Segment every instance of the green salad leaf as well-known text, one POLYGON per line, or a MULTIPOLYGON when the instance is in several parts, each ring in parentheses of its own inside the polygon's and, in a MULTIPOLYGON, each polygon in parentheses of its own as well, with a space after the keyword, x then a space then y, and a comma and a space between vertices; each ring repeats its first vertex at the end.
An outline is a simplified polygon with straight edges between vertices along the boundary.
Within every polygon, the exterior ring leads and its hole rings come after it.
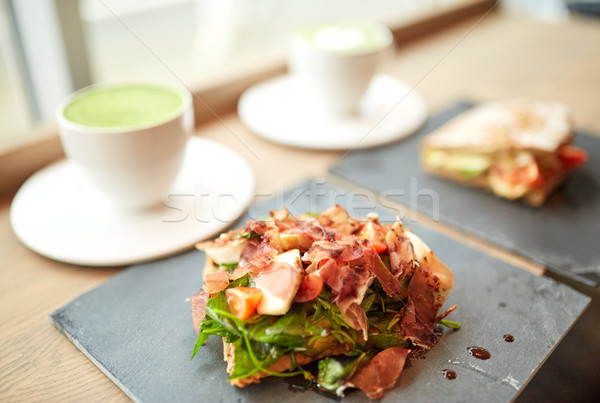
MULTIPOLYGON (((268 372, 267 368, 284 355, 305 351, 310 340, 329 337, 327 331, 322 327, 314 325, 307 320, 306 304, 296 307, 283 316, 275 316, 265 315, 252 317, 246 320, 241 320, 230 313, 227 304, 225 292, 223 291, 208 300, 206 308, 206 317, 200 325, 200 333, 193 354, 192 358, 196 355, 200 348, 211 335, 216 335, 224 338, 235 345, 235 363, 234 372, 230 375, 230 379, 245 378, 259 371, 268 372)), ((230 283, 229 288, 239 286, 249 286, 251 278, 247 275, 230 283)), ((306 372, 299 371, 280 374, 270 374, 278 376, 289 376, 306 372)), ((336 340, 330 337, 330 343, 336 340)))
POLYGON ((339 393, 345 387, 345 383, 354 375, 359 367, 364 363, 369 360, 368 354, 363 353, 353 361, 345 365, 344 365, 334 358, 330 357, 327 357, 319 361, 318 368, 319 371, 317 381, 319 386, 327 390, 339 393))
POLYGON ((367 344, 367 348, 376 348, 380 350, 384 350, 391 347, 395 347, 408 348, 410 343, 404 338, 402 334, 388 333, 373 333, 369 334, 369 338, 367 344))
POLYGON ((242 232, 234 235, 230 238, 232 239, 256 239, 261 238, 261 235, 255 232, 251 231, 245 231, 247 232, 242 232))
POLYGON ((227 289, 237 287, 245 287, 252 286, 252 280, 249 275, 250 274, 247 274, 243 276, 230 282, 228 286, 227 285, 227 289))
POLYGON ((460 327, 461 326, 459 322, 451 321, 443 319, 439 323, 444 326, 450 328, 458 330, 460 327))
POLYGON ((335 390, 339 385, 340 380, 346 375, 345 367, 340 362, 333 358, 329 357, 319 360, 318 369, 319 367, 318 381, 318 385, 328 390, 335 390))
POLYGON ((238 264, 239 263, 222 263, 218 265, 221 267, 223 267, 230 272, 236 268, 237 268, 238 264))

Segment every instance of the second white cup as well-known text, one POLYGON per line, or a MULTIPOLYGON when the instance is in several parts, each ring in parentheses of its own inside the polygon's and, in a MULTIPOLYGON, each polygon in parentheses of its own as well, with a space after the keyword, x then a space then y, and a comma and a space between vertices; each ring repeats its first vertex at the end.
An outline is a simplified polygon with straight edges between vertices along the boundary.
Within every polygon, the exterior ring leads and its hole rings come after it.
POLYGON ((393 36, 387 27, 374 22, 328 22, 303 25, 289 33, 287 45, 288 55, 288 65, 291 75, 312 106, 326 114, 343 115, 356 113, 358 104, 368 87, 374 75, 379 69, 382 61, 392 52, 393 36))

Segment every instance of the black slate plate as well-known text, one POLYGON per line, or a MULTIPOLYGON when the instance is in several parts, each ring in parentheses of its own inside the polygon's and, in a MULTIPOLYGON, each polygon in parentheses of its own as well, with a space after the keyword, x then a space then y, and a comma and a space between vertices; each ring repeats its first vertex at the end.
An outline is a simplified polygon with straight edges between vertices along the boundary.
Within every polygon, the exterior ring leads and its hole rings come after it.
MULTIPOLYGON (((196 338, 191 322, 190 306, 183 301, 200 287, 204 255, 197 251, 191 251, 172 258, 131 267, 51 314, 50 320, 85 354, 131 398, 137 401, 157 402, 168 401, 269 401, 276 399, 295 402, 327 401, 331 398, 311 392, 294 392, 282 378, 271 378, 243 389, 232 387, 227 383, 220 339, 211 338, 192 362, 190 358, 196 338)), ((460 331, 448 331, 425 359, 411 359, 395 389, 385 396, 384 401, 509 401, 515 398, 589 303, 588 297, 550 279, 535 276, 418 225, 411 225, 413 231, 420 235, 454 271, 456 284, 448 304, 460 304, 450 318, 463 323, 460 331), (470 356, 466 348, 473 345, 487 348, 491 354, 490 360, 482 361, 470 356), (459 374, 455 381, 446 380, 441 373, 445 369, 453 369, 459 374), (513 334, 515 341, 509 344, 502 339, 505 333, 513 334)), ((368 206, 362 202, 352 202, 354 195, 320 181, 309 181, 278 197, 272 198, 248 211, 248 216, 259 217, 286 204, 292 213, 324 210, 333 199, 346 204, 352 214, 363 215, 368 206)), ((367 401, 362 392, 348 394, 347 401, 367 401)), ((378 208, 383 219, 393 218, 390 213, 378 208)))
POLYGON ((541 207, 537 208, 500 199, 480 189, 468 188, 446 180, 430 176, 421 170, 419 162, 419 143, 425 135, 473 105, 468 103, 461 103, 431 118, 419 132, 406 140, 383 147, 351 152, 342 161, 332 168, 331 172, 361 186, 379 193, 383 196, 417 210, 429 217, 451 225, 459 229, 540 264, 560 275, 577 280, 588 285, 598 286, 600 279, 600 249, 598 245, 600 233, 600 139, 578 132, 574 143, 588 151, 589 161, 579 170, 574 172, 563 187, 558 191, 541 207), (431 193, 437 194, 438 208, 431 193))

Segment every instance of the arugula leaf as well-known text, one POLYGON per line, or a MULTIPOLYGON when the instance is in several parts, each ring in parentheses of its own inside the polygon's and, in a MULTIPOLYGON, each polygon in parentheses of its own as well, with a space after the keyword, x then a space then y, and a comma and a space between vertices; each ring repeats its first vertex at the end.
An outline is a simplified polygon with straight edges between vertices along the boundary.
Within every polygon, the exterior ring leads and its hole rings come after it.
POLYGON ((362 307, 366 314, 367 313, 368 313, 371 308, 377 297, 377 295, 373 293, 364 298, 361 304, 362 307))
POLYGON ((225 292, 221 290, 215 297, 209 298, 205 311, 206 313, 205 322, 207 317, 217 323, 230 332, 241 337, 241 333, 235 321, 239 320, 229 313, 225 292))
MULTIPOLYGON (((273 364, 281 357, 290 353, 290 348, 251 340, 245 333, 242 338, 235 342, 235 355, 236 361, 234 370, 229 379, 245 378, 259 371, 264 372, 272 376, 287 377, 302 374, 306 375, 302 369, 298 371, 292 372, 278 373, 269 371, 268 368, 273 364)), ((295 364, 289 369, 293 369, 296 365, 295 364)), ((291 351, 292 357, 295 351, 291 351)), ((296 361, 291 359, 292 363, 296 361)))
POLYGON ((319 310, 319 317, 314 317, 317 315, 313 315, 312 324, 317 323, 321 320, 326 319, 328 320, 329 324, 333 330, 338 330, 342 328, 350 329, 350 327, 345 321, 342 316, 338 306, 330 302, 325 290, 314 300, 313 299, 315 311, 319 310))
POLYGON ((209 319, 202 322, 200 326, 200 330, 201 334, 199 338, 205 337, 206 340, 209 336, 213 334, 222 337, 226 338, 226 341, 230 342, 236 340, 240 335, 228 329, 218 322, 211 319, 209 319))
POLYGON ((380 257, 382 261, 386 267, 390 272, 392 271, 391 267, 391 263, 389 254, 380 254, 380 257))
POLYGON ((287 374, 281 374, 270 372, 267 368, 277 361, 279 358, 285 354, 285 350, 279 347, 263 343, 251 341, 244 333, 243 339, 238 339, 235 344, 235 365, 234 370, 228 379, 245 378, 257 372, 262 371, 275 376, 292 376, 287 374))
POLYGON ((367 348, 376 348, 382 350, 392 347, 409 348, 409 343, 401 334, 389 333, 377 333, 375 334, 370 334, 367 343, 367 348))
POLYGON ((230 272, 236 268, 237 268, 238 264, 239 263, 222 263, 218 266, 221 267, 223 267, 230 272))
POLYGON ((190 359, 191 360, 196 356, 198 352, 200 347, 205 343, 208 337, 204 337, 201 332, 194 347, 193 353, 190 359))
MULTIPOLYGON (((239 339, 234 343, 235 353, 235 364, 234 369, 229 378, 230 380, 244 378, 250 376, 255 373, 260 371, 264 367, 256 365, 252 358, 251 352, 246 348, 245 341, 244 339, 239 339)), ((270 364, 266 363, 264 364, 268 367, 270 364)))
POLYGON ((458 330, 460 327, 461 326, 459 322, 451 321, 443 319, 438 323, 446 327, 458 330))
POLYGON ((319 361, 318 368, 319 369, 318 376, 318 385, 327 390, 334 390, 338 388, 341 378, 346 374, 344 366, 338 361, 330 357, 328 357, 319 361))
POLYGON ((227 289, 237 287, 247 287, 251 285, 251 281, 252 281, 249 275, 250 274, 247 274, 243 276, 230 282, 228 286, 227 285, 227 289))
MULTIPOLYGON (((235 368, 229 379, 245 378, 257 372, 262 371, 277 376, 290 376, 298 374, 304 374, 304 370, 285 373, 270 373, 267 368, 284 355, 306 350, 306 341, 312 337, 326 337, 326 330, 307 322, 305 309, 295 309, 280 317, 267 315, 254 317, 247 320, 242 320, 232 315, 228 310, 225 292, 220 292, 214 297, 209 299, 206 309, 206 316, 200 326, 200 334, 194 350, 193 357, 197 354, 200 346, 204 344, 210 335, 215 334, 225 338, 227 342, 234 342, 235 354, 235 368)), ((229 287, 246 285, 251 281, 247 275, 232 282, 229 287)))
POLYGON ((261 238, 261 235, 255 232, 251 231, 247 231, 245 232, 239 233, 232 236, 231 239, 254 239, 261 238))
POLYGON ((233 342, 242 335, 235 324, 228 318, 218 312, 224 311, 229 312, 224 291, 220 292, 214 297, 209 299, 205 309, 206 315, 204 319, 200 324, 199 329, 199 336, 195 345, 191 359, 195 357, 198 352, 200 347, 205 344, 206 340, 212 335, 216 335, 224 338, 229 342, 233 342))
POLYGON ((253 327, 250 332, 250 336, 252 339, 265 344, 272 344, 292 348, 299 348, 304 346, 304 337, 297 335, 293 335, 281 332, 273 331, 275 325, 266 321, 261 321, 253 327))
POLYGON ((233 342, 240 336, 226 328, 221 324, 211 319, 205 319, 200 325, 199 331, 199 336, 195 345, 191 359, 195 357, 198 352, 200 347, 204 345, 207 340, 208 340, 209 336, 214 335, 224 338, 228 342, 233 342))
POLYGON ((305 341, 307 337, 322 336, 326 335, 325 329, 312 325, 306 321, 306 312, 303 310, 300 311, 292 310, 274 322, 261 321, 254 326, 249 334, 252 339, 260 342, 273 344, 286 347, 295 351, 305 350, 305 341))
POLYGON ((386 328, 387 331, 389 331, 398 323, 401 318, 401 316, 397 314, 391 318, 391 319, 386 328))
POLYGON ((410 282, 412 278, 412 275, 406 275, 408 276, 404 277, 401 283, 401 286, 405 289, 407 289, 410 282))
POLYGON ((313 218, 317 218, 320 214, 319 212, 309 211, 304 214, 306 215, 313 218))
POLYGON ((344 366, 340 362, 333 358, 329 357, 323 359, 319 361, 318 368, 319 369, 317 381, 320 387, 330 391, 335 391, 339 396, 345 388, 345 384, 355 373, 358 368, 365 362, 369 360, 367 353, 362 353, 358 358, 344 366))

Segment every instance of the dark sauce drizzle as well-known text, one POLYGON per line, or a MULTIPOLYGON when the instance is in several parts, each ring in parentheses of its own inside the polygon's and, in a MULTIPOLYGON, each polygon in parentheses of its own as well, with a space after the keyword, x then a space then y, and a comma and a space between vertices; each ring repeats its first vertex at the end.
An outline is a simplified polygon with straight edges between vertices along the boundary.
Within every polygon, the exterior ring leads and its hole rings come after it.
POLYGON ((442 372, 445 378, 451 380, 452 380, 456 379, 457 375, 458 374, 454 371, 449 369, 444 369, 442 372))
POLYGON ((491 355, 488 350, 485 349, 480 347, 473 346, 466 348, 473 357, 483 360, 487 360, 491 357, 491 355))

